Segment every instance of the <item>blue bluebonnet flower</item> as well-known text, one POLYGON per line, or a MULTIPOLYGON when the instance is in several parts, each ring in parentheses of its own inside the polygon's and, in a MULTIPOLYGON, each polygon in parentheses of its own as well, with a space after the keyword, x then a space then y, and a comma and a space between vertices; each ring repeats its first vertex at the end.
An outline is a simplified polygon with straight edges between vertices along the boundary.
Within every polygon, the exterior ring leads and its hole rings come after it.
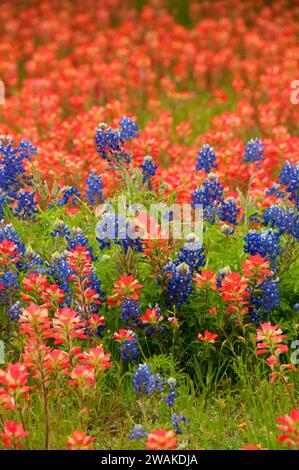
POLYGON ((143 176, 142 183, 146 183, 146 181, 148 185, 148 189, 152 188, 151 184, 151 180, 152 178, 155 174, 157 167, 154 163, 153 160, 152 156, 148 155, 144 157, 143 162, 141 165, 141 168, 143 176))
POLYGON ((136 361, 137 358, 140 353, 139 347, 139 343, 136 335, 134 332, 130 332, 132 339, 127 339, 123 341, 119 345, 117 349, 120 351, 121 355, 124 360, 128 359, 133 362, 137 362, 136 361))
POLYGON ((205 265, 205 259, 204 250, 199 242, 198 238, 193 234, 189 234, 186 238, 186 242, 180 250, 178 255, 178 259, 176 263, 178 265, 182 263, 187 263, 192 273, 197 272, 205 265))
POLYGON ((103 186, 102 179, 102 175, 99 175, 96 170, 91 170, 88 177, 86 181, 87 185, 86 192, 87 196, 86 200, 92 204, 95 205, 99 203, 104 201, 102 193, 103 186))
POLYGON ((167 278, 167 292, 166 305, 174 304, 179 307, 184 303, 189 303, 189 296, 193 291, 193 287, 191 281, 195 272, 199 272, 200 268, 205 265, 205 257, 203 253, 203 249, 194 234, 191 234, 186 237, 186 243, 181 249, 178 255, 178 259, 174 262, 169 262, 163 266, 163 270, 167 278))
POLYGON ((105 294, 102 290, 102 285, 101 281, 98 277, 97 272, 96 274, 96 270, 93 266, 90 271, 88 281, 89 279, 89 284, 92 289, 98 294, 100 298, 105 296, 105 294))
POLYGON ((147 437, 148 436, 148 432, 146 431, 142 425, 138 424, 137 425, 135 424, 131 433, 128 435, 129 439, 143 439, 147 437))
POLYGON ((14 296, 19 287, 19 285, 17 281, 18 279, 18 275, 17 273, 13 273, 10 271, 4 271, 0 276, 0 287, 1 285, 0 294, 0 302, 6 304, 11 304, 14 296))
POLYGON ((139 366, 137 370, 133 376, 133 388, 135 393, 139 395, 151 395, 155 392, 156 388, 156 379, 154 375, 151 366, 144 364, 139 366))
POLYGON ((275 197, 283 199, 286 195, 281 189, 281 184, 277 183, 275 183, 266 191, 266 195, 274 195, 275 197))
POLYGON ((14 215, 23 219, 26 219, 35 218, 35 213, 37 213, 37 208, 36 210, 37 203, 35 199, 35 193, 32 192, 27 190, 20 190, 18 194, 16 195, 15 200, 17 204, 16 205, 13 209, 13 211, 14 215))
POLYGON ((299 311, 299 303, 297 303, 293 305, 293 309, 297 311, 299 311))
POLYGON ((255 290, 256 293, 250 297, 250 301, 256 308, 261 309, 266 313, 271 311, 280 306, 280 301, 279 279, 266 279, 261 283, 259 284, 255 290))
POLYGON ((56 220, 54 223, 54 230, 49 234, 53 237, 57 236, 61 237, 65 237, 68 235, 70 235, 70 231, 68 225, 64 222, 60 220, 56 220))
POLYGON ((216 162, 216 158, 213 147, 212 147, 208 144, 204 144, 201 149, 198 153, 199 157, 197 160, 196 170, 200 171, 198 170, 204 169, 207 173, 211 172, 212 168, 217 168, 216 162))
POLYGON ((220 203, 217 207, 216 211, 217 215, 221 221, 233 224, 235 225, 237 220, 238 214, 240 210, 237 206, 235 199, 233 197, 229 197, 220 202, 220 203))
POLYGON ((179 307, 184 303, 189 303, 189 296, 193 291, 193 287, 191 283, 192 277, 192 273, 187 263, 183 262, 178 265, 172 262, 168 262, 163 268, 164 273, 166 274, 167 282, 167 291, 166 306, 173 304, 179 307))
POLYGON ((127 141, 132 140, 130 139, 134 138, 138 137, 138 127, 136 123, 131 119, 125 116, 120 120, 119 124, 120 126, 120 132, 121 138, 127 141))
POLYGON ((290 194, 289 200, 294 202, 296 206, 297 210, 299 210, 299 163, 295 164, 290 162, 286 162, 280 174, 279 183, 287 186, 285 191, 290 194))
POLYGON ((141 313, 139 308, 141 303, 137 300, 131 299, 127 297, 123 301, 120 308, 120 319, 127 325, 132 326, 139 325, 141 313))
POLYGON ((113 211, 108 210, 103 213, 101 218, 96 227, 96 236, 100 249, 104 249, 106 248, 111 249, 113 242, 121 247, 126 254, 129 248, 136 252, 143 252, 143 247, 140 238, 129 236, 135 232, 133 223, 125 220, 122 216, 116 216, 113 211))
POLYGON ((215 220, 217 206, 223 201, 223 187, 214 173, 209 173, 208 179, 203 182, 203 185, 195 190, 191 197, 191 201, 193 209, 197 205, 203 205, 203 213, 204 219, 210 221, 212 224, 215 220))
POLYGON ((163 399, 164 402, 168 403, 169 407, 173 407, 175 402, 175 398, 179 397, 175 389, 178 385, 177 381, 173 378, 170 378, 166 380, 165 384, 168 388, 167 394, 163 399))
POLYGON ((77 188, 76 188, 72 186, 67 186, 61 189, 62 196, 61 198, 56 200, 56 205, 61 206, 66 205, 70 200, 71 202, 71 203, 75 205, 77 203, 77 199, 80 198, 80 193, 77 188))
POLYGON ((137 129, 138 131, 138 126, 129 118, 123 117, 119 124, 120 124, 120 129, 113 129, 105 123, 100 123, 96 129, 96 135, 95 139, 98 152, 101 154, 102 158, 107 160, 111 166, 117 166, 121 162, 127 163, 131 160, 131 156, 125 149, 125 142, 130 140, 138 136, 137 129))
POLYGON ((243 159, 244 163, 253 162, 257 162, 265 159, 264 158, 263 153, 264 155, 264 145, 258 138, 254 139, 253 139, 249 140, 245 148, 245 152, 244 157, 243 159))
POLYGON ((48 274, 52 275, 59 286, 62 289, 68 294, 65 299, 65 303, 70 306, 71 300, 71 288, 70 286, 71 282, 71 278, 74 273, 69 266, 66 260, 66 252, 62 253, 55 252, 52 256, 52 260, 48 268, 48 274))
POLYGON ((190 418, 186 418, 182 412, 181 413, 172 415, 171 418, 172 425, 176 433, 176 434, 180 435, 183 433, 183 429, 186 428, 188 429, 188 423, 190 422, 190 418))
POLYGON ((286 233, 292 236, 297 240, 299 240, 299 214, 291 208, 287 209, 277 206, 272 206, 267 208, 262 217, 264 225, 269 225, 273 228, 277 228, 279 235, 286 233))
POLYGON ((10 322, 16 320, 18 320, 22 312, 22 307, 20 302, 18 301, 11 306, 7 312, 8 317, 10 322))
POLYGON ((259 254, 263 257, 270 260, 272 269, 276 269, 276 264, 277 256, 282 253, 282 251, 279 245, 280 241, 280 237, 278 232, 272 229, 264 230, 259 232, 255 230, 250 230, 244 239, 246 243, 244 247, 244 252, 252 255, 259 254))
POLYGON ((36 154, 36 148, 29 142, 25 140, 21 141, 18 147, 14 147, 13 139, 9 136, 0 136, 0 188, 6 193, 8 197, 15 198, 20 189, 24 189, 30 182, 31 178, 27 176, 24 164, 25 160, 31 160, 32 156, 36 154))

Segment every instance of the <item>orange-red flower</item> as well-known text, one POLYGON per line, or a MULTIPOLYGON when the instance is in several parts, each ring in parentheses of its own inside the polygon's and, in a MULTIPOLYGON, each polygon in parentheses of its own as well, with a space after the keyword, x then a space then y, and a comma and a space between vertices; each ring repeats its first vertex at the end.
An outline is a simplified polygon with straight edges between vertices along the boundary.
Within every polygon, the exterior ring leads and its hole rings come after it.
POLYGON ((16 422, 6 421, 4 427, 4 432, 0 433, 0 437, 2 440, 5 447, 19 448, 23 448, 23 444, 22 440, 29 435, 29 432, 24 430, 22 424, 14 423, 16 422))
POLYGON ((202 270, 200 274, 198 272, 196 275, 193 279, 197 284, 201 289, 202 287, 209 288, 216 290, 216 279, 217 281, 216 275, 212 271, 206 270, 202 270))
POLYGON ((242 263, 243 272, 246 277, 252 277, 259 282, 263 282, 265 276, 270 276, 274 273, 270 269, 270 265, 269 261, 263 258, 260 254, 255 254, 257 255, 252 255, 242 263))
POLYGON ((89 436, 84 432, 78 431, 74 431, 67 441, 68 446, 70 451, 71 450, 89 450, 92 442, 94 442, 95 439, 89 436))
POLYGON ((299 449, 299 411, 294 408, 290 411, 290 415, 286 415, 282 417, 279 417, 276 419, 279 424, 279 430, 283 432, 278 438, 278 442, 282 442, 285 441, 288 446, 295 449, 299 449))
POLYGON ((127 275, 121 275, 120 280, 115 282, 113 292, 121 298, 129 297, 130 298, 136 300, 138 299, 143 285, 139 283, 139 282, 136 278, 135 280, 133 275, 125 276, 127 275))
POLYGON ((172 450, 176 449, 177 445, 177 441, 175 433, 172 431, 168 431, 164 429, 156 429, 151 432, 148 436, 146 447, 149 450, 172 450))
POLYGON ((199 340, 205 343, 215 343, 215 341, 218 336, 218 334, 214 334, 210 332, 207 330, 206 329, 204 334, 203 336, 200 332, 198 335, 199 340))

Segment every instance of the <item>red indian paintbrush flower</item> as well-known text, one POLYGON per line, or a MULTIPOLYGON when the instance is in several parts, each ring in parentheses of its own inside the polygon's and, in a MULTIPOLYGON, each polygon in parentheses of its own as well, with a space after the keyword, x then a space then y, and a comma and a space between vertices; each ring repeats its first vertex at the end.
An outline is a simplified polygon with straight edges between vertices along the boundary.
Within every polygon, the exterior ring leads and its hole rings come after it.
POLYGON ((19 322, 21 325, 20 331, 30 337, 34 337, 43 335, 48 336, 51 326, 48 311, 45 307, 40 306, 33 303, 31 303, 28 307, 23 309, 22 313, 19 318, 19 322))
POLYGON ((258 351, 257 354, 262 354, 269 351, 274 350, 279 350, 282 352, 287 352, 289 348, 285 345, 281 344, 287 336, 282 334, 282 330, 280 329, 278 325, 273 325, 269 322, 261 324, 261 329, 257 329, 257 335, 255 339, 257 343, 257 347, 258 351))
POLYGON ((287 415, 280 417, 276 419, 279 424, 279 430, 283 432, 278 438, 278 442, 282 442, 285 441, 288 446, 295 449, 299 449, 299 411, 294 408, 291 411, 289 416, 287 415))
POLYGON ((16 422, 6 421, 4 427, 4 432, 0 434, 0 438, 2 439, 3 443, 6 447, 21 448, 23 447, 23 444, 22 439, 23 439, 29 435, 29 432, 24 430, 22 424, 14 423, 16 422))
POLYGON ((3 240, 0 244, 0 265, 3 264, 4 266, 8 266, 8 264, 17 262, 19 254, 16 244, 14 242, 7 240, 3 240))
POLYGON ((91 443, 95 440, 94 438, 90 437, 84 432, 78 431, 74 431, 71 436, 67 441, 68 446, 70 451, 71 450, 89 450, 90 448, 91 443))
POLYGON ((143 286, 136 278, 135 280, 133 275, 125 276, 127 275, 121 275, 120 280, 115 282, 113 292, 121 298, 123 298, 127 297, 136 300, 139 298, 140 292, 143 286))
POLYGON ((67 343, 70 338, 86 338, 84 331, 85 324, 81 319, 77 312, 72 309, 65 307, 56 311, 53 320, 53 329, 51 335, 55 340, 54 343, 59 344, 67 343))
POLYGON ((212 271, 206 270, 202 270, 200 274, 198 272, 196 275, 193 279, 201 289, 203 287, 210 288, 216 291, 216 275, 212 271))
POLYGON ((172 450, 176 449, 177 445, 177 441, 175 433, 172 431, 168 431, 164 429, 156 429, 158 430, 153 430, 148 436, 146 447, 149 450, 172 450))
POLYGON ((164 319, 165 318, 161 315, 160 314, 160 309, 159 307, 156 307, 152 308, 148 308, 146 311, 145 315, 144 315, 140 317, 140 321, 144 324, 150 324, 154 326, 164 319))
POLYGON ((204 334, 203 336, 200 332, 198 335, 199 340, 205 343, 215 343, 215 341, 218 336, 218 334, 214 334, 210 332, 207 330, 206 329, 204 334))
POLYGON ((110 353, 105 354, 104 351, 103 347, 100 346, 96 348, 90 348, 87 352, 83 352, 79 357, 82 362, 83 363, 91 366, 94 367, 95 371, 97 371, 102 372, 106 370, 106 368, 112 367, 112 364, 108 361, 110 361, 110 353))
POLYGON ((243 272, 245 276, 250 278, 252 277, 259 282, 263 282, 265 276, 270 276, 274 273, 270 269, 270 265, 269 261, 264 258, 259 254, 255 254, 257 255, 252 255, 246 260, 242 262, 243 272))
POLYGON ((119 329, 118 332, 114 332, 114 338, 117 342, 118 341, 122 342, 126 340, 131 341, 134 339, 133 332, 134 331, 123 329, 119 329))

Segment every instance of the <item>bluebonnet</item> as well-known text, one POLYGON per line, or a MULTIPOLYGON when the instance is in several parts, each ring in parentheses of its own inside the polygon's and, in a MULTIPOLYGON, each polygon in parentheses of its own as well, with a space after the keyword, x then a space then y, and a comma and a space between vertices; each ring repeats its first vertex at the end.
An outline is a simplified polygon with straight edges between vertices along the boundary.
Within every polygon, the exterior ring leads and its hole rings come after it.
POLYGON ((18 320, 22 312, 22 309, 21 302, 17 301, 11 306, 7 312, 8 317, 10 322, 16 320, 18 320))
POLYGON ((151 366, 145 365, 147 364, 143 364, 138 366, 138 370, 134 373, 132 381, 133 381, 133 389, 136 394, 141 395, 151 395, 155 392, 156 388, 156 378, 153 373, 151 366))
POLYGON ((35 215, 34 215, 37 211, 36 207, 37 203, 35 199, 35 195, 33 192, 26 190, 20 190, 18 194, 16 195, 15 200, 17 204, 16 205, 13 209, 13 214, 18 217, 27 220, 25 219, 35 218, 35 215))
POLYGON ((104 297, 105 295, 105 294, 102 290, 102 285, 101 281, 98 277, 97 272, 96 274, 96 269, 93 267, 90 271, 88 281, 89 279, 89 284, 94 291, 100 296, 98 297, 104 297))
POLYGON ((174 303, 178 308, 184 303, 189 303, 189 295, 193 292, 193 288, 191 283, 192 277, 192 273, 187 263, 183 262, 178 265, 173 262, 169 262, 163 267, 163 271, 166 275, 167 279, 167 292, 166 305, 168 306, 174 303))
POLYGON ((25 160, 31 160, 32 156, 36 154, 36 148, 29 142, 25 140, 21 141, 18 147, 14 147, 14 143, 12 138, 8 136, 0 136, 0 188, 10 197, 15 198, 19 190, 25 188, 30 182, 31 178, 27 176, 24 164, 25 160))
POLYGON ((296 206, 297 210, 299 210, 299 163, 295 164, 290 162, 286 162, 280 174, 279 183, 287 186, 285 191, 290 194, 289 200, 294 202, 296 206))
POLYGON ((10 304, 15 294, 19 287, 19 285, 17 281, 18 279, 18 275, 17 273, 13 273, 10 271, 6 271, 1 274, 0 279, 0 283, 1 287, 0 292, 0 299, 1 303, 8 304, 10 304))
POLYGON ((96 129, 96 135, 95 139, 97 147, 97 151, 101 154, 102 158, 108 161, 111 166, 117 166, 121 162, 127 163, 131 160, 131 156, 125 149, 125 142, 130 140, 138 136, 137 129, 138 131, 138 127, 129 117, 123 117, 119 124, 120 124, 120 129, 113 129, 105 123, 100 123, 96 129))
POLYGON ((192 195, 191 198, 192 207, 195 208, 196 205, 203 205, 203 215, 205 220, 209 220, 210 222, 214 222, 215 220, 217 206, 223 201, 223 187, 214 173, 209 173, 208 179, 204 181, 202 186, 196 189, 192 195))
POLYGON ((297 311, 299 311, 299 303, 297 303, 293 305, 293 309, 297 311))
POLYGON ((120 319, 127 325, 136 326, 134 325, 139 325, 141 313, 140 312, 140 304, 138 300, 131 299, 127 297, 123 301, 120 308, 120 319))
POLYGON ((144 429, 142 425, 138 424, 137 425, 135 424, 131 433, 128 435, 129 439, 143 439, 147 437, 148 436, 148 432, 144 429))
POLYGON ((61 237, 65 237, 66 235, 70 235, 70 231, 68 225, 64 222, 60 220, 56 220, 54 223, 54 230, 49 234, 53 237, 57 236, 61 237))
POLYGON ((281 190, 281 184, 277 183, 274 183, 266 192, 267 195, 273 195, 277 197, 278 198, 284 198, 286 194, 281 190))
POLYGON ((61 189, 62 196, 61 198, 56 200, 56 205, 61 206, 68 204, 69 200, 71 203, 75 205, 77 203, 77 199, 80 198, 80 193, 77 188, 76 188, 72 186, 67 186, 61 189))
POLYGON ((133 223, 125 220, 122 216, 116 216, 114 212, 107 210, 102 215, 101 220, 97 223, 96 230, 96 236, 100 249, 104 249, 106 248, 111 249, 113 242, 121 247, 126 254, 130 247, 133 251, 140 252, 144 251, 140 238, 128 236, 135 232, 133 223))
POLYGON ((138 137, 138 127, 135 122, 131 119, 125 116, 120 120, 119 124, 120 126, 120 132, 121 138, 122 138, 127 141, 132 140, 130 139, 134 138, 138 137))
POLYGON ((91 170, 88 177, 86 181, 87 185, 86 192, 87 196, 86 200, 92 204, 95 205, 99 203, 104 201, 102 193, 103 186, 102 179, 102 175, 99 175, 96 170, 91 170))
POLYGON ((216 159, 213 147, 212 147, 208 144, 204 144, 201 149, 198 153, 199 157, 197 160, 196 170, 200 171, 198 170, 204 169, 207 173, 211 172, 212 168, 217 168, 216 161, 216 159))
POLYGON ((174 406, 175 398, 179 397, 175 389, 178 385, 176 379, 172 378, 170 378, 166 380, 165 385, 168 388, 167 395, 163 397, 163 401, 167 403, 170 406, 168 407, 172 407, 174 406))
POLYGON ((297 240, 299 240, 299 214, 291 208, 285 208, 277 206, 272 206, 267 208, 262 217, 264 225, 269 225, 273 228, 277 228, 279 235, 286 233, 292 236, 297 240))
POLYGON ((263 312, 267 313, 276 308, 279 307, 280 303, 279 279, 270 279, 266 278, 265 280, 256 287, 255 292, 250 298, 250 302, 257 308, 262 310, 263 312))
POLYGON ((282 253, 282 251, 279 245, 280 243, 280 237, 278 232, 272 229, 267 229, 259 232, 255 230, 250 230, 245 237, 244 240, 246 243, 244 247, 244 252, 252 255, 259 254, 263 257, 269 259, 272 268, 275 269, 276 265, 277 256, 282 253))
POLYGON ((189 296, 193 291, 193 287, 191 283, 194 273, 199 271, 201 267, 205 265, 205 257, 203 253, 203 249, 193 233, 186 237, 186 244, 180 249, 177 260, 173 262, 171 261, 165 264, 162 271, 166 274, 167 280, 167 292, 166 305, 174 304, 179 307, 184 303, 189 303, 189 296))
POLYGON ((62 253, 55 252, 52 256, 52 260, 48 268, 48 274, 52 275, 59 286, 62 289, 67 293, 67 297, 66 297, 65 301, 70 307, 71 299, 71 287, 70 289, 71 278, 74 273, 69 266, 66 259, 66 252, 62 253))
POLYGON ((253 139, 249 140, 245 148, 245 152, 244 157, 243 159, 244 163, 253 162, 257 162, 265 159, 264 158, 263 153, 264 155, 264 145, 258 138, 254 139, 253 139))
POLYGON ((188 427, 188 423, 190 422, 190 418, 186 418, 182 412, 181 413, 172 415, 171 418, 172 425, 176 433, 176 434, 181 435, 183 432, 183 428, 186 427, 184 428, 188 427))
POLYGON ((129 340, 130 339, 127 339, 121 342, 117 349, 121 352, 121 355, 124 360, 128 359, 133 362, 136 362, 137 357, 140 353, 139 348, 139 343, 135 333, 132 332, 131 335, 133 338, 129 340))
POLYGON ((141 168, 143 176, 142 183, 146 183, 146 181, 148 185, 148 189, 152 188, 151 184, 151 180, 153 176, 154 176, 156 172, 157 166, 154 164, 153 159, 150 155, 144 156, 143 163, 141 164, 141 168))
POLYGON ((190 234, 186 236, 186 242, 180 250, 178 256, 177 265, 186 262, 191 270, 193 275, 194 271, 198 272, 201 267, 205 265, 205 261, 204 250, 199 242, 198 238, 194 234, 190 234))
POLYGON ((238 214, 240 210, 237 206, 235 199, 233 197, 229 197, 220 202, 220 203, 217 207, 216 211, 217 215, 221 221, 233 224, 235 225, 237 220, 238 214))

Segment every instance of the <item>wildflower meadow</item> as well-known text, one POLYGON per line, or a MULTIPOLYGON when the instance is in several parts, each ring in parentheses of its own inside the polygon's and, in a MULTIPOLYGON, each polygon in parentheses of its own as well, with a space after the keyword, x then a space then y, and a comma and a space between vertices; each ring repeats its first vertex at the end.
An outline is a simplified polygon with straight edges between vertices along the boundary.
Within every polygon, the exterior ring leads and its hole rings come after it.
POLYGON ((0 7, 0 450, 203 450, 299 450, 299 160, 299 3, 285 0, 147 0, 27 0, 2 0, 0 7))

